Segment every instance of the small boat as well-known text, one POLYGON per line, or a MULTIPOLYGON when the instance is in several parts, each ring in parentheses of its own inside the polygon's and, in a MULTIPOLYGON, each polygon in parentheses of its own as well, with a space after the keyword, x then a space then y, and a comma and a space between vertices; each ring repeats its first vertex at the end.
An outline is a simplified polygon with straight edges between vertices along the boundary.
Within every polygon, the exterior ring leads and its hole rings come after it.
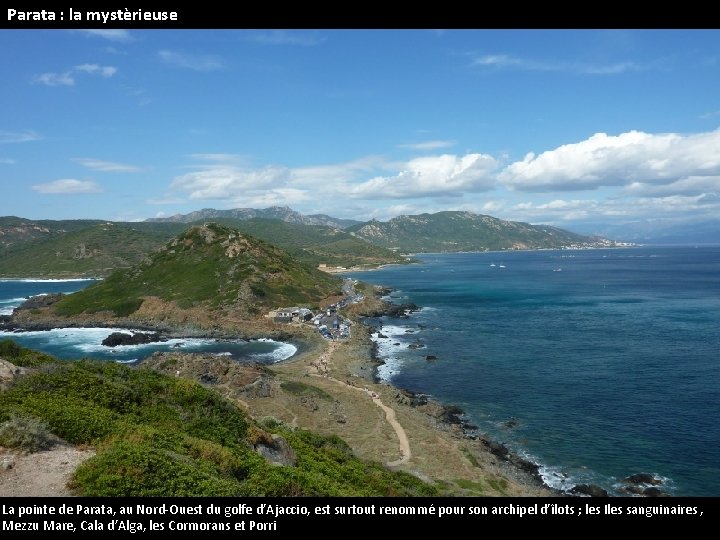
POLYGON ((561 272, 562 270, 562 268, 557 268, 553 269, 553 272, 561 272))
POLYGON ((506 268, 506 267, 505 265, 501 263, 499 266, 499 268, 506 268))
POLYGON ((492 264, 491 262, 490 267, 495 267, 496 266, 493 262, 492 264))

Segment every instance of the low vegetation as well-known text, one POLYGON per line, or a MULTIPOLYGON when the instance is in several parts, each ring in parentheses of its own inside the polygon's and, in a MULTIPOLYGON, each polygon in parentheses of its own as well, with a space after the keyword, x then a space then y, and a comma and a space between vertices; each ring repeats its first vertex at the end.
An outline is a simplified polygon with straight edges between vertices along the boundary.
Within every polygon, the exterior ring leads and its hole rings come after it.
POLYGON ((73 487, 81 496, 384 496, 437 495, 435 488, 408 474, 390 471, 380 464, 358 460, 340 437, 323 436, 302 430, 293 431, 278 423, 257 424, 232 403, 219 394, 192 381, 166 376, 150 370, 133 368, 114 363, 89 361, 61 362, 48 358, 44 365, 38 362, 42 357, 11 342, 0 342, 0 355, 17 365, 34 366, 34 373, 16 380, 10 389, 0 394, 0 425, 10 425, 16 439, 23 426, 47 426, 46 431, 71 443, 93 445, 98 453, 79 467, 73 479, 73 487), (285 438, 298 457, 294 466, 275 466, 254 451, 253 445, 272 439, 272 433, 285 438))
POLYGON ((264 309, 298 304, 317 305, 322 299, 340 293, 340 280, 295 259, 281 249, 227 227, 215 223, 194 227, 181 234, 143 262, 128 269, 116 271, 106 279, 68 297, 57 303, 55 307, 58 314, 67 316, 85 312, 111 311, 117 316, 126 316, 137 310, 146 296, 155 296, 167 301, 176 301, 183 308, 201 304, 209 308, 225 307, 239 310, 251 315, 257 315, 264 309))
POLYGON ((43 421, 31 416, 24 416, 16 414, 10 414, 9 419, 0 425, 0 446, 15 449, 24 452, 31 453, 51 448, 57 442, 57 438, 50 432, 48 427, 43 421))

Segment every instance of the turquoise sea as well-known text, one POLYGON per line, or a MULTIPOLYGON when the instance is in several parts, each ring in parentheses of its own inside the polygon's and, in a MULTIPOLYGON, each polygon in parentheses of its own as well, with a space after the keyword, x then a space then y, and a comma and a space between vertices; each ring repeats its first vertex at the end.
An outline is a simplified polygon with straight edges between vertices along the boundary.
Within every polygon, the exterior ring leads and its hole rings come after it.
MULTIPOLYGON (((297 351, 297 347, 290 343, 277 342, 269 339, 253 340, 231 339, 177 338, 162 342, 139 345, 108 347, 101 345, 102 340, 114 331, 129 332, 129 330, 117 328, 63 328, 49 331, 17 332, 8 332, 0 331, 0 339, 11 338, 23 346, 44 351, 63 359, 89 358, 127 363, 135 363, 159 351, 202 352, 231 357, 239 361, 255 362, 269 364, 291 358, 297 351)), ((0 280, 0 315, 8 315, 29 296, 57 292, 72 293, 92 284, 93 280, 31 280, 0 280)))
POLYGON ((443 402, 461 406, 479 429, 537 462, 547 483, 564 490, 578 483, 596 483, 615 493, 622 479, 634 473, 652 473, 665 480, 662 489, 678 496, 720 496, 720 247, 639 247, 620 249, 419 255, 420 263, 352 274, 355 278, 392 287, 392 301, 417 303, 423 309, 406 319, 381 318, 383 338, 374 333, 384 363, 378 375, 400 387, 431 395, 443 402), (436 361, 425 360, 427 355, 438 356, 436 361))

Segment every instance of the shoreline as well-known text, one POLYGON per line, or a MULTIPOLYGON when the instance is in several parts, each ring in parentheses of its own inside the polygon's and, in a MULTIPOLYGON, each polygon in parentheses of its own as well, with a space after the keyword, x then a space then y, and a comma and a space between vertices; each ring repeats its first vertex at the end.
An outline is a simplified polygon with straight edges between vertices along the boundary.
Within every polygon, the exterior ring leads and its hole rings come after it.
MULTIPOLYGON (((354 323, 350 340, 328 342, 305 327, 268 325, 257 321, 217 324, 210 328, 197 325, 189 326, 166 320, 162 324, 126 318, 83 317, 66 320, 44 316, 42 321, 12 320, 14 329, 31 330, 74 327, 117 328, 143 331, 162 332, 164 336, 242 339, 263 338, 279 339, 293 344, 298 350, 289 358, 263 367, 278 375, 272 384, 264 380, 259 388, 272 387, 274 393, 270 395, 253 387, 249 390, 234 388, 228 393, 255 418, 276 417, 293 427, 306 427, 315 431, 336 433, 348 441, 358 456, 383 462, 432 482, 453 483, 453 493, 465 495, 487 494, 505 496, 549 495, 558 494, 543 483, 533 464, 515 459, 502 444, 469 433, 460 410, 377 379, 378 359, 373 357, 373 343, 367 326, 359 321, 358 311, 381 308, 385 314, 396 312, 397 308, 388 302, 374 298, 369 302, 350 306, 348 315, 354 323), (283 381, 293 381, 319 388, 333 398, 333 405, 328 408, 321 398, 288 396, 282 388, 283 381), (401 454, 398 460, 397 433, 389 431, 392 421, 404 426, 414 458, 401 454), (314 371, 313 364, 329 352, 328 377, 318 375, 307 379, 314 371), (453 467, 449 467, 445 461, 451 449, 454 457, 453 467), (272 402, 271 397, 282 398, 280 405, 272 402), (322 418, 334 420, 331 424, 322 418)), ((151 365, 159 359, 189 357, 187 373, 205 385, 204 373, 194 373, 198 366, 236 365, 238 370, 251 370, 252 366, 202 353, 171 352, 154 353, 138 366, 151 365)))

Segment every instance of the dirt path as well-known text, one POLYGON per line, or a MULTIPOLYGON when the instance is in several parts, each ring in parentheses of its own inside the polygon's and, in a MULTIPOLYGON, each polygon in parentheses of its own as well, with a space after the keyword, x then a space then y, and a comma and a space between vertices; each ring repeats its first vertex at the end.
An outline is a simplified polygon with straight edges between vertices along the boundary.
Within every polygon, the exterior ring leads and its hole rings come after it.
POLYGON ((7 450, 0 449, 0 463, 6 463, 10 468, 0 468, 0 496, 34 497, 39 496, 72 496, 67 484, 76 468, 84 461, 96 453, 92 450, 81 450, 69 445, 56 445, 53 449, 26 455, 17 455, 7 450))
POLYGON ((389 466, 398 466, 407 463, 412 457, 409 440, 405 431, 401 424, 397 421, 396 414, 394 409, 384 404, 377 393, 365 387, 358 387, 330 376, 328 367, 331 362, 333 354, 339 343, 332 341, 325 352, 316 361, 310 364, 317 370, 317 373, 310 373, 310 375, 327 379, 339 384, 357 391, 366 393, 373 401, 376 405, 384 411, 386 419, 395 432, 399 442, 400 452, 400 458, 385 464, 389 466))

